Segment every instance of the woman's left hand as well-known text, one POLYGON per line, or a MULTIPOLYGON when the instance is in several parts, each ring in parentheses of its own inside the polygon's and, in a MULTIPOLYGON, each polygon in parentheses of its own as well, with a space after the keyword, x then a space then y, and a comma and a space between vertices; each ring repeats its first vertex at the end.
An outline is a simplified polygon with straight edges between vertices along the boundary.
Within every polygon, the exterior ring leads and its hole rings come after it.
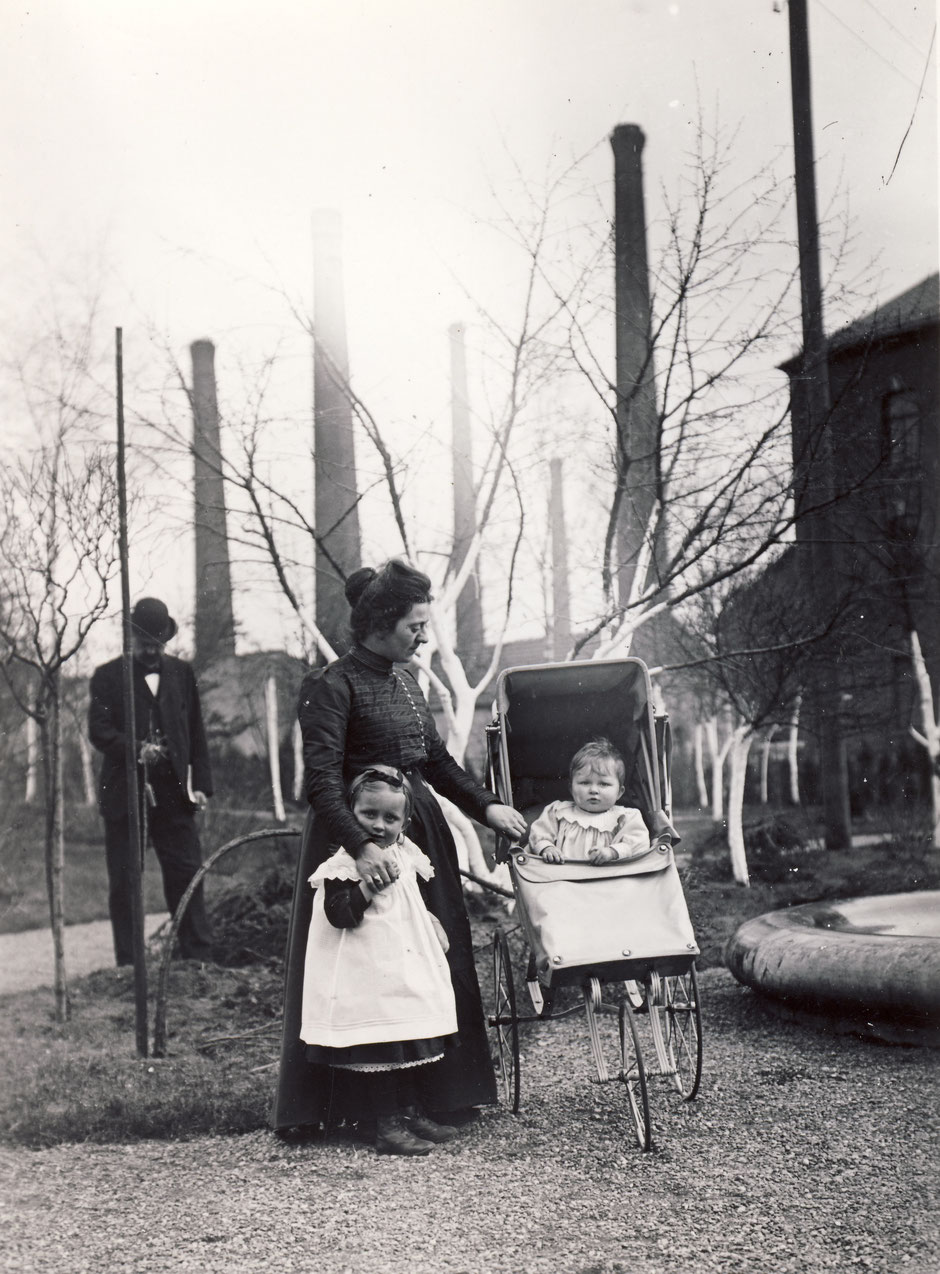
POLYGON ((515 841, 521 841, 527 834, 528 829, 526 821, 522 815, 510 806, 499 804, 492 804, 486 808, 485 816, 488 826, 498 833, 515 841))

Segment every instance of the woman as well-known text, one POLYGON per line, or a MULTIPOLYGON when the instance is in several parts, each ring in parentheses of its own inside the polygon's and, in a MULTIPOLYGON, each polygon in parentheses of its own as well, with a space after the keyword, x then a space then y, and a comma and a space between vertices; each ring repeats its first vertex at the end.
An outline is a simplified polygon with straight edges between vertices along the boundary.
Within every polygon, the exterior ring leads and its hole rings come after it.
POLYGON ((449 943, 448 960, 456 999, 459 1045, 421 1076, 423 1105, 453 1121, 473 1107, 495 1102, 496 1092, 454 839, 428 783, 472 817, 514 840, 526 835, 524 818, 471 778, 446 751, 413 673, 405 665, 427 639, 430 593, 428 576, 394 559, 377 572, 365 567, 348 578, 346 589, 354 647, 333 664, 311 671, 302 683, 298 712, 303 738, 306 793, 310 804, 298 866, 288 941, 282 1055, 272 1121, 276 1131, 370 1119, 372 1113, 351 1079, 309 1061, 299 1033, 305 946, 313 903, 308 877, 339 844, 355 857, 360 873, 379 891, 392 881, 387 858, 354 818, 347 803, 347 785, 357 774, 375 764, 391 765, 409 776, 416 802, 407 834, 430 858, 435 875, 424 887, 427 905, 443 926, 449 943))

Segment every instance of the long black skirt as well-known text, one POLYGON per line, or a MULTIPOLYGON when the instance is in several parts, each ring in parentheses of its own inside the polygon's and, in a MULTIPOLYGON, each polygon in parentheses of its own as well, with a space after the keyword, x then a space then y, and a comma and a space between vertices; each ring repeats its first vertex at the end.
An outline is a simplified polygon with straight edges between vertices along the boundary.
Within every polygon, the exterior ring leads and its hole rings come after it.
MULTIPOLYGON (((496 1102, 496 1088, 455 844, 438 802, 418 774, 411 776, 416 806, 406 833, 427 855, 436 871, 433 880, 421 884, 427 905, 442 923, 451 945, 447 956, 455 995, 458 1029, 458 1047, 448 1049, 442 1061, 415 1070, 418 1099, 426 1110, 443 1113, 496 1102)), ((304 966, 313 895, 308 878, 333 850, 322 826, 310 810, 302 838, 290 918, 285 974, 283 1035, 278 1083, 271 1116, 273 1129, 328 1128, 370 1117, 355 1082, 350 1082, 350 1072, 310 1063, 300 1034, 304 966)))

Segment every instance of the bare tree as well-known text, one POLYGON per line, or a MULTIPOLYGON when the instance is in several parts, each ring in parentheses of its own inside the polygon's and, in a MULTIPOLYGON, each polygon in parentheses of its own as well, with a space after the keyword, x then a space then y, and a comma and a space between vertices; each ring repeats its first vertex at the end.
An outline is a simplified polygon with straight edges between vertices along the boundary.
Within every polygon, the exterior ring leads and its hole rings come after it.
POLYGON ((108 585, 117 572, 117 488, 112 455, 93 439, 100 397, 93 370, 94 307, 76 330, 57 329, 48 342, 38 342, 13 369, 20 394, 21 445, 16 456, 8 455, 0 473, 0 666, 18 705, 38 725, 45 814, 45 863, 55 961, 55 1000, 57 1021, 67 1020, 69 1008, 65 961, 63 719, 67 711, 63 689, 64 669, 80 650, 94 625, 108 611, 108 585))

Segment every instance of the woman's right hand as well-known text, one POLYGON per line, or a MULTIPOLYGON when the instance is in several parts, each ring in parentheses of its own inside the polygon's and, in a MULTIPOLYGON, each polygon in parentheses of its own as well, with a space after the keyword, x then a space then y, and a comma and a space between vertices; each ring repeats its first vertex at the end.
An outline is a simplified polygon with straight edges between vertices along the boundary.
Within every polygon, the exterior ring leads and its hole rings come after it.
POLYGON ((367 842, 355 857, 360 876, 374 892, 378 892, 394 882, 400 872, 397 865, 375 842, 367 842))

